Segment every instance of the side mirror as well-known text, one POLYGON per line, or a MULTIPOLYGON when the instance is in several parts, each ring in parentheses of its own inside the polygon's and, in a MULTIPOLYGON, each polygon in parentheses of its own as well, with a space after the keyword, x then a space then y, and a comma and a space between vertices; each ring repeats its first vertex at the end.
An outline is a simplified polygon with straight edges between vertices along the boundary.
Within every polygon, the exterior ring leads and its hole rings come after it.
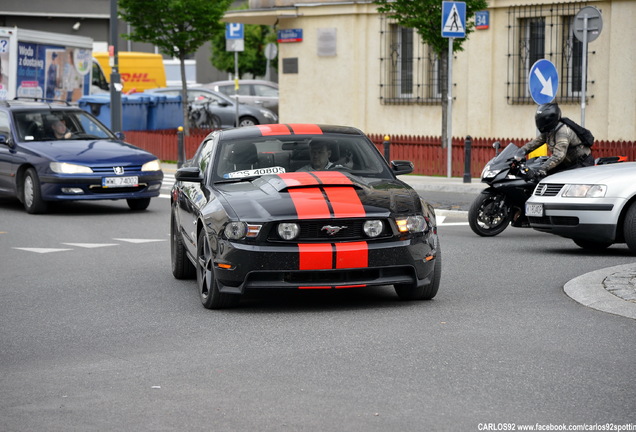
POLYGON ((11 138, 10 139, 10 135, 0 134, 0 144, 3 144, 8 146, 9 147, 13 147, 13 142, 11 138))
POLYGON ((200 171, 198 167, 184 167, 177 170, 175 174, 175 178, 177 181, 194 182, 201 182, 203 179, 200 171))
POLYGON ((411 161, 401 160, 392 160, 391 163, 391 167, 395 175, 402 175, 412 173, 414 169, 414 165, 411 161))
POLYGON ((501 143, 498 141, 497 141, 492 144, 492 145, 495 150, 497 156, 497 153, 498 155, 501 147, 501 143))
POLYGON ((115 136, 116 136, 118 140, 124 141, 125 139, 125 134, 123 132, 119 131, 120 132, 115 132, 115 136))

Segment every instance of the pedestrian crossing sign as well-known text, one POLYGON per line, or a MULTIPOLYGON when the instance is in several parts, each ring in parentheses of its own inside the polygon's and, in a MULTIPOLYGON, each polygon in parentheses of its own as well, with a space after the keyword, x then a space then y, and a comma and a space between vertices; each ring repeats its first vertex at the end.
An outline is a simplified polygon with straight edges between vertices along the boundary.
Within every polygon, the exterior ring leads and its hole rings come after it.
POLYGON ((466 34, 466 2, 442 1, 442 37, 455 38, 464 38, 466 34))

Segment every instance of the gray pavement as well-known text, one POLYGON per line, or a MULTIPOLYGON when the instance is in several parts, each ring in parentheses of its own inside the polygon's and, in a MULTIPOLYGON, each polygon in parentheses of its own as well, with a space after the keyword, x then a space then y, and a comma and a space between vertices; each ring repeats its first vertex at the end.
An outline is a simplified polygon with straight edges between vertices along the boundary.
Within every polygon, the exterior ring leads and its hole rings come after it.
MULTIPOLYGON (((572 299, 585 306, 601 311, 629 318, 636 319, 636 263, 601 269, 576 277, 565 284, 564 291, 572 299)), ((406 175, 399 178, 417 190, 443 191, 460 193, 469 192, 478 192, 484 189, 485 185, 478 178, 474 178, 469 182, 464 182, 463 178, 457 177, 445 177, 406 175)), ((176 169, 176 164, 163 164, 164 173, 174 173, 176 169)))

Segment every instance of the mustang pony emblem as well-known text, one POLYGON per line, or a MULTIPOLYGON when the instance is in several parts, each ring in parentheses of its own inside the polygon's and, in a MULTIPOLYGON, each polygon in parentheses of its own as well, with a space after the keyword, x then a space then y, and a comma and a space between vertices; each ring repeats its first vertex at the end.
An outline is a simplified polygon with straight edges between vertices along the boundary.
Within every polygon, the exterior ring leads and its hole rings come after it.
POLYGON ((346 226, 336 226, 326 225, 322 227, 321 231, 325 231, 328 235, 332 236, 339 232, 340 230, 345 229, 348 227, 346 226))

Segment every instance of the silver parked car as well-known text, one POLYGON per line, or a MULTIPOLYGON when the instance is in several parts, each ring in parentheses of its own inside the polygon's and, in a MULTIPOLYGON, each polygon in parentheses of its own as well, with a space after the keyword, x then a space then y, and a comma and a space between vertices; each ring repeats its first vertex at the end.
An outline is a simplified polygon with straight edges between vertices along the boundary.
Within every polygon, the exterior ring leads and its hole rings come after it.
POLYGON ((526 214, 532 227, 537 230, 554 234, 571 239, 582 248, 595 251, 602 250, 616 243, 626 243, 632 253, 636 253, 636 162, 625 162, 614 164, 592 166, 558 173, 544 178, 537 186, 532 196, 526 203, 526 214))
MULTIPOLYGON (((228 128, 237 126, 236 117, 236 101, 218 92, 202 87, 187 88, 187 94, 190 111, 190 126, 198 128, 228 128)), ((238 126, 245 126, 278 123, 278 116, 268 109, 256 107, 239 102, 238 111, 238 126)), ((147 90, 148 92, 170 95, 181 95, 181 87, 166 87, 147 90)))
POLYGON ((278 115, 279 97, 279 87, 277 83, 264 80, 245 80, 239 80, 239 87, 238 92, 235 89, 235 83, 233 80, 219 81, 203 85, 204 88, 208 88, 219 92, 234 99, 238 93, 238 101, 259 107, 267 108, 278 115))

